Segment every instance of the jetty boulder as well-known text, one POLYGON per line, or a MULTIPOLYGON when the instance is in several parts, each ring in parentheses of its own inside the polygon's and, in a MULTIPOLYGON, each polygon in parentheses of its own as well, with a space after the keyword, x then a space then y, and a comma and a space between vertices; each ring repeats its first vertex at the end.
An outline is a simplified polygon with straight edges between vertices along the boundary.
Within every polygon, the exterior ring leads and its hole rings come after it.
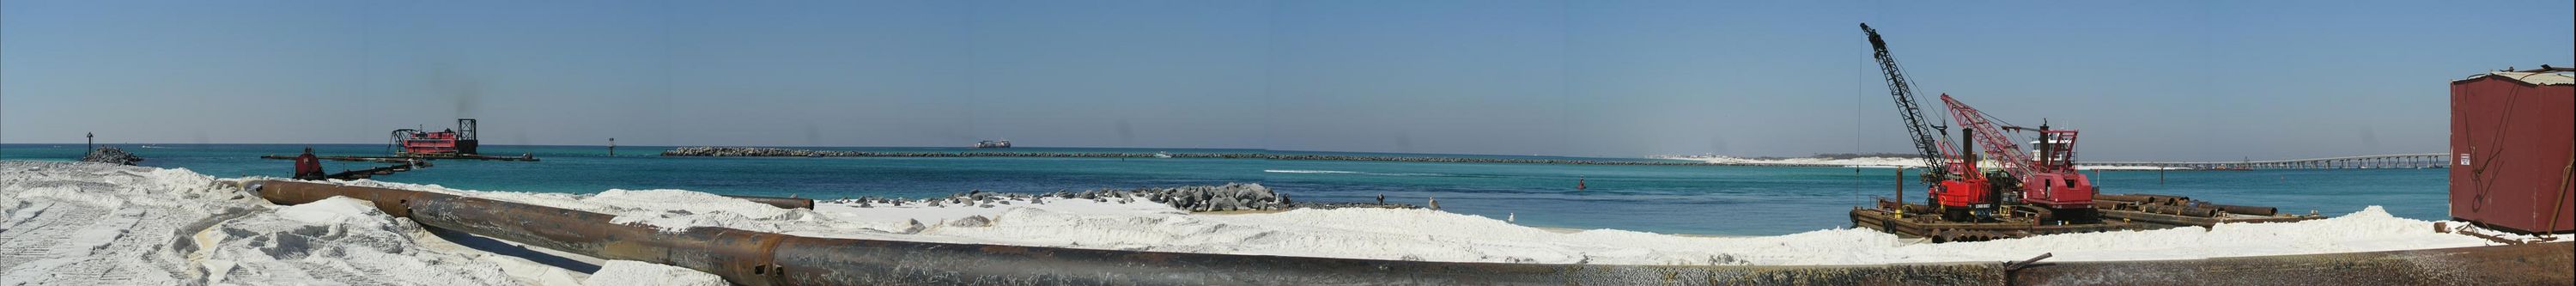
POLYGON ((1246 183, 1230 183, 1222 186, 1195 186, 1153 189, 1139 189, 1127 193, 1145 197, 1150 201, 1158 202, 1180 209, 1195 211, 1275 210, 1293 207, 1273 190, 1258 184, 1246 183))
POLYGON ((947 225, 953 227, 986 227, 991 225, 991 220, 979 215, 974 215, 947 222, 947 225))
POLYGON ((138 162, 145 160, 141 157, 127 152, 115 147, 99 147, 86 155, 80 160, 86 162, 93 162, 126 165, 134 165, 138 162))

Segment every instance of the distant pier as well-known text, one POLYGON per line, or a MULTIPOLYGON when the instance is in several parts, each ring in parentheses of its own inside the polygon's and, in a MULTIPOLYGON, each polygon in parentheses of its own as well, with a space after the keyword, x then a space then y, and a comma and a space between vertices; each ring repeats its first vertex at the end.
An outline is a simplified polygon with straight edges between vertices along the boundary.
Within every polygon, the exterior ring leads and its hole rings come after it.
POLYGON ((2082 162, 2087 166, 2118 166, 2183 168, 2201 170, 2300 169, 2389 169, 2442 168, 2450 166, 2446 154, 2434 153, 2425 154, 2398 154, 2259 161, 2215 162, 2082 162))

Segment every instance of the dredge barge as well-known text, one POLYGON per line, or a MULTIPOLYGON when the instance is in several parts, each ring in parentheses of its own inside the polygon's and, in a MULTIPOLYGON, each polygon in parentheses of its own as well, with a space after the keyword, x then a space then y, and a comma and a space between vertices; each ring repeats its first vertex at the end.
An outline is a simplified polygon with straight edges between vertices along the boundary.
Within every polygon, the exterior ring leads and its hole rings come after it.
POLYGON ((2182 227, 2210 227, 2222 223, 2291 222, 2325 218, 2313 213, 2304 215, 2280 214, 2272 207, 2221 205, 2183 197, 2147 194, 2126 194, 2122 195, 2098 195, 2094 201, 2093 221, 2050 221, 2038 216, 1998 216, 1959 221, 1941 218, 1939 209, 1925 204, 1909 204, 1883 198, 1879 199, 1874 207, 1853 209, 1849 215, 1855 226, 1908 236, 1928 239, 1934 242, 1973 241, 2013 238, 2052 234, 2130 230, 2143 230, 2182 227))
POLYGON ((403 158, 495 160, 510 161, 538 161, 532 156, 525 155, 514 157, 492 156, 481 155, 479 151, 478 120, 470 118, 460 118, 453 129, 438 131, 431 131, 411 129, 398 129, 391 132, 391 142, 388 148, 393 149, 394 157, 403 158))
POLYGON ((1928 184, 1924 204, 1905 203, 1902 170, 1895 199, 1882 198, 1871 208, 1855 208, 1849 213, 1854 225, 1907 236, 1927 238, 1935 242, 1991 240, 2049 234, 2198 226, 2204 227, 2233 222, 2285 222, 2323 218, 2317 215, 2281 215, 2272 207, 2228 206, 2176 196, 2142 194, 2102 195, 2090 179, 2075 168, 2079 130, 2053 129, 2044 121, 2036 128, 2017 126, 1972 107, 1945 93, 1938 96, 1948 116, 1944 126, 1928 125, 1908 82, 1880 34, 1866 24, 1862 24, 1917 153, 1926 167, 1919 179, 1928 184), (2019 138, 2031 138, 2029 151, 2014 143, 2019 138), (1958 128, 1957 140, 1950 139, 1950 126, 1958 128))
POLYGON ((391 142, 387 145, 391 156, 312 156, 307 148, 308 154, 296 155, 262 155, 261 159, 286 160, 297 160, 302 156, 310 156, 314 159, 350 162, 392 163, 393 165, 351 170, 329 174, 322 177, 337 179, 363 179, 379 175, 386 175, 434 166, 428 160, 539 161, 531 155, 525 154, 513 157, 479 155, 479 141, 477 137, 477 119, 459 118, 456 128, 433 132, 414 129, 398 129, 391 132, 391 142))

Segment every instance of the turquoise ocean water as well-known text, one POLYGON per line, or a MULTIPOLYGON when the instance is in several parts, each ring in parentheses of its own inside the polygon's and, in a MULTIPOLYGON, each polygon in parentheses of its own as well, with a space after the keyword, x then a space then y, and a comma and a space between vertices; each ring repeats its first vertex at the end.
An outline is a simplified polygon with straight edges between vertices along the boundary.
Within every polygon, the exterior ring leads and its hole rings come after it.
MULTIPOLYGON (((485 155, 532 154, 543 162, 439 161, 435 167, 376 178, 381 180, 495 191, 593 193, 610 189, 680 189, 729 194, 830 198, 864 196, 928 197, 973 190, 1021 192, 1220 184, 1230 182, 1257 182, 1308 202, 1360 202, 1384 194, 1390 202, 1420 203, 1436 196, 1445 210, 1500 219, 1509 214, 1525 225, 1574 228, 1610 228, 1651 232, 1726 235, 1772 235, 1849 226, 1845 211, 1894 192, 1896 173, 1882 168, 1698 166, 1647 166, 1321 161, 1240 159, 968 158, 759 158, 657 157, 666 147, 623 146, 613 158, 600 146, 484 146, 485 155), (1589 188, 1576 190, 1577 179, 1585 181, 1589 188)), ((2107 193, 2156 193, 2188 196, 2231 204, 2275 206, 2286 212, 2340 215, 2378 204, 2397 216, 2431 220, 2447 218, 2444 171, 2437 169, 2367 169, 2357 170, 2180 171, 2159 173, 2154 171, 2105 171, 2095 178, 2107 193)), ((141 165, 192 170, 217 177, 287 176, 290 162, 256 158, 264 154, 293 155, 304 145, 172 144, 118 146, 148 159, 141 165)), ((83 151, 81 144, 0 144, 0 160, 73 160, 83 151)), ((1102 152, 1251 153, 1263 150, 1209 149, 1012 148, 1011 152, 1102 152)), ((383 145, 314 145, 322 155, 377 155, 389 152, 383 145)), ((962 152, 968 148, 805 148, 800 149, 924 152, 962 152)), ((1307 152, 1274 152, 1304 154, 1534 158, 1551 157, 1307 152)), ((330 170, 373 167, 372 163, 326 162, 330 170)), ((1908 199, 1920 200, 1920 185, 1909 182, 1908 199)))

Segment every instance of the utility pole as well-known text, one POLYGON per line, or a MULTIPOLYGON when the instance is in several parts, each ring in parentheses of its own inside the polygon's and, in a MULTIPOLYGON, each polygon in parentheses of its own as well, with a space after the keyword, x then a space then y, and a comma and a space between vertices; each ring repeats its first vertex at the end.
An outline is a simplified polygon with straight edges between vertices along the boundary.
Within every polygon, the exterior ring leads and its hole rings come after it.
POLYGON ((1899 209, 1901 214, 1902 205, 1904 198, 1903 194, 1905 191, 1905 178, 1904 174, 1906 167, 1899 166, 1894 172, 1896 185, 1894 196, 1894 200, 1899 203, 1899 209))

